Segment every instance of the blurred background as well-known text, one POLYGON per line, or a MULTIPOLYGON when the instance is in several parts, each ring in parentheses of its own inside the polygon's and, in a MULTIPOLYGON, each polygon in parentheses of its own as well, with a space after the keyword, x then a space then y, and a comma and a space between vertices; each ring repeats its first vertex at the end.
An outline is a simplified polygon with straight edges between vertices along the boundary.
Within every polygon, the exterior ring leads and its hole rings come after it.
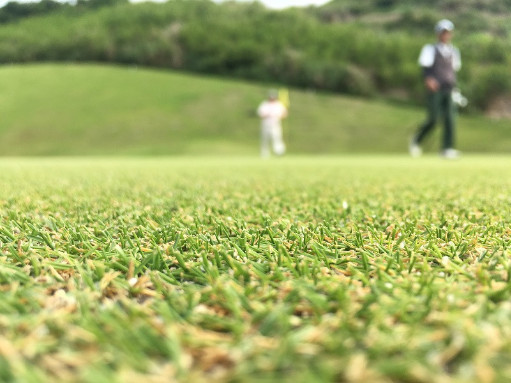
MULTIPOLYGON (((459 76, 459 87, 470 103, 460 113, 458 126, 459 148, 465 152, 508 153, 511 147, 511 0, 425 0, 239 1, 173 0, 154 2, 131 2, 127 0, 78 0, 70 2, 43 0, 30 2, 0 2, 0 156, 34 155, 259 155, 259 121, 255 110, 270 88, 288 89, 290 97, 290 114, 284 125, 284 137, 290 154, 395 153, 406 153, 409 137, 424 118, 424 94, 420 68, 417 59, 422 45, 435 42, 434 25, 440 18, 450 18, 456 26, 453 42, 461 51, 463 66, 459 76)), ((426 150, 437 150, 440 128, 426 143, 426 150)))

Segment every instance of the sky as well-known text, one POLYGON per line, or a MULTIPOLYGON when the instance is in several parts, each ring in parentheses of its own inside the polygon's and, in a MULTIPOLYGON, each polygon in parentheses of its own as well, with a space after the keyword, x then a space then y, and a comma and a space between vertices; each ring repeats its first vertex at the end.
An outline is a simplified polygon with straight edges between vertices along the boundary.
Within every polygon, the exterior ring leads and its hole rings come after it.
MULTIPOLYGON (((278 9, 282 9, 287 7, 296 6, 322 5, 330 1, 331 0, 258 0, 262 3, 269 8, 278 9)), ((235 0, 238 1, 243 1, 247 2, 253 0, 235 0)), ((216 2, 226 1, 224 0, 213 0, 216 2)))
MULTIPOLYGON (((282 9, 288 7, 297 6, 321 5, 326 3, 331 0, 258 0, 262 3, 269 8, 278 9, 282 9)), ((0 6, 2 6, 11 0, 0 0, 0 6)), ((16 0, 19 2, 33 2, 38 0, 16 0)), ((56 0, 62 2, 73 2, 70 0, 56 0)), ((133 2, 138 2, 145 1, 147 0, 130 0, 133 2)), ((251 0, 235 0, 242 2, 253 1, 251 0)), ((158 2, 163 2, 166 0, 151 0, 158 2)), ((227 1, 225 0, 213 0, 217 2, 227 1)))

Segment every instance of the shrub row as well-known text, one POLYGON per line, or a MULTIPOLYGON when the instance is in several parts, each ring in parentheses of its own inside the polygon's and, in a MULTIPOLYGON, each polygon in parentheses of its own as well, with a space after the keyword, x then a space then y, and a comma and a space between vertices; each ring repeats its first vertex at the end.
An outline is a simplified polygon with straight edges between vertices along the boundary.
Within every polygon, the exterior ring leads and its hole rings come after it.
MULTIPOLYGON (((306 10, 294 9, 278 12, 268 10, 258 3, 245 4, 229 3, 219 5, 206 0, 174 0, 161 4, 148 3, 132 4, 112 0, 113 5, 83 12, 76 7, 67 7, 58 12, 0 26, 0 63, 44 61, 95 61, 168 68, 287 84, 293 86, 368 96, 380 94, 406 94, 411 101, 417 101, 423 96, 417 58, 421 45, 434 38, 432 33, 411 33, 405 22, 402 30, 392 26, 384 30, 375 30, 355 21, 323 23, 317 14, 306 10)), ((471 34, 457 33, 457 42, 462 52, 464 64, 459 80, 473 107, 485 108, 492 98, 511 91, 511 84, 507 77, 511 53, 509 38, 496 39, 483 33, 471 34)))

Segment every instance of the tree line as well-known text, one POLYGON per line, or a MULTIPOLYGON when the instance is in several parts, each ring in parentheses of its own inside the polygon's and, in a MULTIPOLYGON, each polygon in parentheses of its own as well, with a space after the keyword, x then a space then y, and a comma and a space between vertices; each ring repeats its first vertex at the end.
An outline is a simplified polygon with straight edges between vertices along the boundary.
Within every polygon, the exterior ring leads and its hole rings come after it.
MULTIPOLYGON (((166 3, 130 3, 126 0, 81 0, 74 6, 44 0, 38 3, 7 5, 0 9, 0 62, 5 64, 43 61, 102 62, 165 68, 240 78, 299 87, 371 97, 380 96, 419 102, 423 92, 417 60, 421 45, 434 39, 433 24, 442 15, 426 8, 396 6, 392 0, 367 0, 374 3, 371 12, 347 7, 363 1, 332 2, 325 7, 271 11, 256 3, 233 3, 216 4, 208 0, 171 0, 166 3), (14 16, 16 6, 26 10, 14 16), (11 19, 1 19, 10 11, 11 19)), ((475 109, 485 109, 494 98, 511 92, 509 69, 511 54, 508 23, 491 23, 488 14, 481 15, 475 10, 472 18, 465 18, 467 10, 465 6, 461 14, 453 11, 451 15, 457 25, 455 40, 462 53, 463 68, 460 74, 460 85, 475 109), (483 27, 488 22, 493 30, 483 27)))
POLYGON ((121 4, 128 4, 130 0, 77 0, 75 4, 63 3, 52 0, 42 0, 37 2, 21 3, 12 0, 2 7, 0 9, 0 24, 11 23, 26 18, 30 17, 50 14, 65 9, 69 9, 72 7, 78 11, 84 11, 96 8, 121 4))

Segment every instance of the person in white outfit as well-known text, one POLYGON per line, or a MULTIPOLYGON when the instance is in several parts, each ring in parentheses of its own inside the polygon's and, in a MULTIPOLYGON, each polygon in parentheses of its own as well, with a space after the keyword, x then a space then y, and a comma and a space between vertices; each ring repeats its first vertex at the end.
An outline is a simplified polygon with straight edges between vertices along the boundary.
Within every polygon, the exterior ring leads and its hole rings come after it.
POLYGON ((288 112, 283 103, 278 100, 278 92, 274 90, 271 90, 268 95, 268 99, 262 102, 257 109, 257 113, 261 120, 261 156, 264 158, 269 157, 272 149, 274 153, 279 156, 284 155, 286 148, 283 139, 281 120, 287 117, 288 112))

